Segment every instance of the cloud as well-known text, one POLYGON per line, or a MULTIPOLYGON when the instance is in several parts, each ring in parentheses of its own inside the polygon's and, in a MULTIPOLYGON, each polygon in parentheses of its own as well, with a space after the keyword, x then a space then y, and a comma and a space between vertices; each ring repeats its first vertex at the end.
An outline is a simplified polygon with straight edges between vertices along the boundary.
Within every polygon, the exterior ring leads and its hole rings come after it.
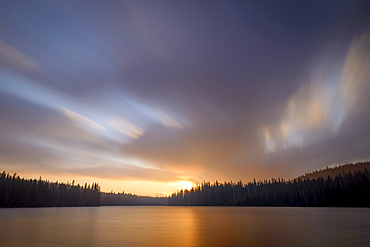
POLYGON ((164 113, 164 112, 158 109, 156 109, 156 114, 157 116, 166 127, 176 128, 180 128, 183 129, 183 127, 172 118, 164 113))
MULTIPOLYGON (((173 182, 181 180, 181 176, 188 173, 171 171, 171 170, 156 169, 137 167, 123 167, 101 166, 95 166, 97 167, 79 168, 72 168, 64 170, 64 172, 74 174, 78 174, 84 176, 88 176, 100 178, 106 178, 118 180, 133 180, 152 181, 173 182)), ((190 180, 194 182, 198 179, 194 178, 190 180)))
MULTIPOLYGON (((2 169, 14 171, 20 173, 69 175, 71 178, 75 175, 106 179, 124 180, 159 181, 174 182, 186 177, 192 181, 195 179, 188 173, 160 168, 154 163, 138 156, 120 153, 119 149, 124 145, 87 131, 93 129, 102 130, 101 126, 90 120, 78 114, 63 108, 59 110, 44 107, 6 93, 0 92, 0 115, 1 119, 6 119, 6 121, 0 121, 0 162, 2 169), (73 123, 82 126, 77 128, 73 123)), ((130 135, 139 134, 139 128, 132 129, 133 125, 117 117, 121 128, 125 127, 124 131, 128 131, 130 135)))
POLYGON ((20 174, 27 168, 36 174, 69 172, 67 177, 82 176, 114 178, 112 184, 120 184, 119 179, 134 181, 161 179, 165 181, 223 179, 244 180, 296 175, 337 162, 369 157, 369 110, 370 100, 368 86, 368 39, 364 36, 355 40, 348 51, 351 39, 365 21, 363 17, 369 18, 368 9, 361 16, 352 5, 324 6, 329 11, 319 11, 314 15, 301 15, 304 11, 276 6, 259 6, 245 2, 237 7, 225 2, 212 5, 193 3, 143 5, 139 3, 108 2, 85 8, 83 3, 71 2, 67 4, 35 4, 26 8, 18 4, 10 4, 0 10, 0 16, 4 17, 1 35, 14 43, 0 43, 0 159, 2 168, 6 164, 20 174), (339 72, 330 77, 321 66, 311 83, 301 86, 310 69, 313 58, 327 52, 327 45, 334 51, 331 61, 343 63, 339 72), (347 24, 348 30, 341 29, 337 20, 347 24), (85 15, 78 15, 76 9, 86 9, 85 15))
MULTIPOLYGON (((370 86, 370 34, 365 34, 360 37, 354 40, 353 41, 349 50, 342 74, 342 78, 339 89, 341 91, 342 99, 343 103, 348 110, 357 110, 353 108, 359 107, 363 108, 364 106, 363 104, 365 100, 369 98, 370 86)), ((369 108, 370 105, 364 105, 369 108)))
POLYGON ((144 130, 137 126, 132 123, 131 123, 124 119, 119 117, 115 117, 115 118, 110 120, 110 125, 117 130, 122 133, 132 138, 137 139, 144 134, 144 130))
POLYGON ((267 153, 292 147, 301 147, 309 143, 313 143, 320 139, 329 130, 332 134, 336 134, 339 130, 345 119, 356 114, 359 108, 363 108, 360 103, 367 100, 370 90, 370 39, 368 35, 364 34, 360 38, 353 41, 349 49, 345 63, 339 80, 317 77, 312 83, 301 86, 288 101, 285 111, 282 118, 279 123, 265 127, 263 131, 265 146, 265 152, 267 153))
POLYGON ((81 115, 61 107, 61 108, 66 116, 70 118, 75 124, 77 126, 84 128, 91 129, 95 129, 101 131, 105 131, 105 129, 104 127, 89 119, 81 115))
POLYGON ((4 59, 5 60, 26 70, 37 70, 38 66, 36 62, 19 51, 7 44, 0 40, 0 58, 4 59))

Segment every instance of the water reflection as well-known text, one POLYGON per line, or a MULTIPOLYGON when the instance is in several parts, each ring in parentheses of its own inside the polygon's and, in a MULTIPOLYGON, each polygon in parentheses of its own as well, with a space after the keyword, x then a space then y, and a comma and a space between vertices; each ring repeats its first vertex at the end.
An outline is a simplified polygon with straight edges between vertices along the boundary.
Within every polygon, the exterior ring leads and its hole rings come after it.
POLYGON ((195 215, 198 237, 199 246, 369 246, 370 242, 370 237, 368 233, 370 229, 370 209, 322 208, 265 208, 261 207, 257 208, 223 207, 219 208, 217 207, 209 208, 205 207, 203 208, 197 208, 195 215))
POLYGON ((98 212, 98 217, 102 219, 96 229, 96 240, 97 246, 179 246, 197 246, 194 242, 195 229, 194 228, 194 208, 173 208, 169 210, 169 207, 104 207, 98 212))
POLYGON ((330 208, 274 208, 232 207, 164 207, 111 207, 89 208, 46 208, 24 209, 0 209, 0 232, 1 246, 119 246, 275 246, 370 246, 370 209, 330 208))
POLYGON ((94 246, 94 233, 93 229, 96 227, 95 220, 96 215, 95 211, 99 208, 31 208, 27 209, 0 209, 0 238, 5 246, 94 246))

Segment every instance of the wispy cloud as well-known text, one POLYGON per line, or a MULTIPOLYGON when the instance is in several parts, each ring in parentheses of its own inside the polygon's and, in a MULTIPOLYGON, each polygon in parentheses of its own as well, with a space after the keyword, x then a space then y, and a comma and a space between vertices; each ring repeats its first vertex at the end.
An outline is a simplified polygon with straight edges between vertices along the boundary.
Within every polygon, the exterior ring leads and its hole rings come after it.
POLYGON ((105 128, 97 123, 93 121, 88 118, 74 112, 61 107, 61 108, 66 116, 70 118, 74 123, 75 125, 83 128, 94 129, 101 131, 105 131, 105 128))
POLYGON ((320 138, 320 135, 328 129, 333 133, 337 132, 346 117, 355 112, 358 107, 361 107, 359 103, 368 96, 370 89, 370 36, 364 34, 362 37, 353 41, 347 55, 346 61, 342 71, 341 79, 337 81, 326 81, 318 78, 312 83, 302 86, 289 100, 286 107, 285 112, 280 122, 274 125, 266 127, 263 131, 266 153, 272 152, 294 146, 299 147, 316 140, 320 138))
POLYGON ((111 126, 120 132, 132 138, 137 139, 144 134, 145 131, 139 127, 131 123, 124 119, 119 117, 115 117, 114 119, 111 119, 110 124, 111 126))
POLYGON ((343 104, 345 104, 348 109, 352 109, 357 106, 361 107, 362 106, 360 101, 364 99, 365 97, 368 98, 370 89, 370 34, 366 34, 357 39, 355 39, 352 43, 344 66, 341 83, 339 89, 341 93, 343 104))
POLYGON ((166 126, 167 127, 175 128, 179 128, 183 129, 183 127, 177 122, 172 118, 166 114, 162 111, 158 109, 156 109, 156 116, 161 120, 162 124, 166 126))
POLYGON ((26 55, 7 44, 0 40, 0 58, 20 67, 27 70, 37 70, 38 66, 36 62, 30 58, 26 56, 26 55))

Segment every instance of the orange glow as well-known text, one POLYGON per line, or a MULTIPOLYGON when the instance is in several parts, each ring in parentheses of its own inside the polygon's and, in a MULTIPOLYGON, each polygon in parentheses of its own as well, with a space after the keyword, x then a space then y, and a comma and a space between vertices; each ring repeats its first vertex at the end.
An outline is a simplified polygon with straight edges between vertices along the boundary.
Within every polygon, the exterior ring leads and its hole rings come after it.
POLYGON ((28 179, 37 179, 41 176, 43 180, 47 180, 51 182, 70 183, 70 184, 74 181, 75 186, 76 184, 84 185, 85 183, 90 184, 96 182, 100 185, 102 192, 109 192, 120 193, 124 192, 138 195, 153 196, 166 196, 171 195, 174 191, 182 189, 186 189, 190 190, 194 184, 192 182, 183 180, 172 182, 165 182, 146 180, 129 180, 107 179, 93 177, 83 176, 78 176, 71 174, 50 174, 46 173, 40 174, 18 170, 20 171, 6 170, 7 173, 13 174, 15 171, 20 177, 28 179))
POLYGON ((193 183, 189 181, 178 181, 174 183, 169 184, 172 186, 177 187, 175 188, 180 190, 182 189, 185 190, 185 189, 189 190, 193 187, 193 183))

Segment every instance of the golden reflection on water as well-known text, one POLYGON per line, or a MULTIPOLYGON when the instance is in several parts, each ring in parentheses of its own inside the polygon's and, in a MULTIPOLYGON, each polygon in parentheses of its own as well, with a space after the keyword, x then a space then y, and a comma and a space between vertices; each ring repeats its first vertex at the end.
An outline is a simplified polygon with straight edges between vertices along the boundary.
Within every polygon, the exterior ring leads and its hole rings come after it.
POLYGON ((309 246, 370 246, 370 209, 346 208, 284 208, 242 207, 182 207, 151 206, 145 207, 53 208, 0 209, 0 247, 19 247, 35 246, 39 247, 60 246, 98 247, 135 246, 173 246, 177 247, 188 246, 309 246))
POLYGON ((195 242, 195 236, 193 208, 174 208, 170 210, 165 206, 161 207, 104 207, 99 216, 106 220, 101 221, 95 233, 98 246, 175 246, 179 247, 184 246, 198 246, 195 242))
POLYGON ((195 240, 195 233, 193 208, 173 208, 170 211, 168 207, 127 207, 73 208, 39 208, 17 209, 0 209, 0 238, 3 246, 38 246, 42 247, 51 246, 129 246, 198 246, 195 240))

